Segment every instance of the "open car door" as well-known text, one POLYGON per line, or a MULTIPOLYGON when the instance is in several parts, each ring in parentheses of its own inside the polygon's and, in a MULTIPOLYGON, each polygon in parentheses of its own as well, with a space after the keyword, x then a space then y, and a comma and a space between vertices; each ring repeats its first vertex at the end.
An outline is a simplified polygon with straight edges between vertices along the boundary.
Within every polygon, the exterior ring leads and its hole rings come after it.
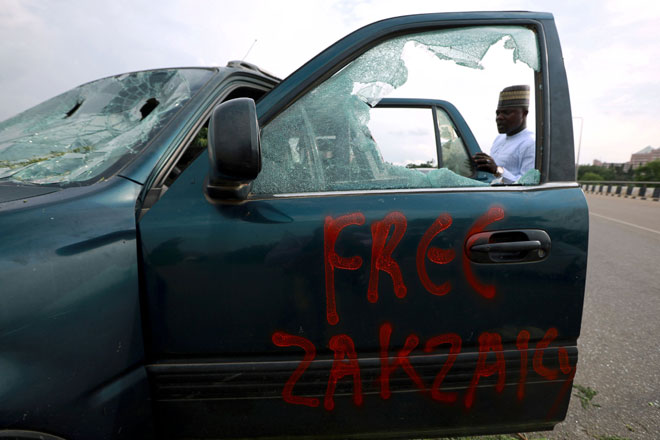
MULTIPOLYGON (((139 221, 150 377, 158 426, 162 437, 215 438, 295 436, 350 437, 393 437, 488 433, 549 429, 564 418, 576 369, 587 257, 588 215, 584 195, 575 182, 570 103, 559 41, 551 14, 515 12, 416 15, 385 20, 360 29, 319 54, 259 101, 256 108, 261 140, 254 179, 241 172, 224 174, 225 181, 236 180, 239 200, 203 189, 209 173, 209 157, 200 156, 139 221), (460 127, 447 128, 452 114, 399 114, 378 129, 373 111, 388 111, 379 103, 384 96, 440 100, 457 107, 484 151, 495 134, 494 113, 499 91, 510 84, 528 84, 532 92, 528 126, 536 132, 536 166, 513 185, 492 184, 477 175, 471 159, 475 146, 460 127), (430 142, 418 136, 420 126, 432 133, 430 142)), ((211 167, 229 167, 221 139, 245 138, 241 123, 218 131, 211 121, 211 167)), ((237 116, 217 109, 219 117, 237 116)))

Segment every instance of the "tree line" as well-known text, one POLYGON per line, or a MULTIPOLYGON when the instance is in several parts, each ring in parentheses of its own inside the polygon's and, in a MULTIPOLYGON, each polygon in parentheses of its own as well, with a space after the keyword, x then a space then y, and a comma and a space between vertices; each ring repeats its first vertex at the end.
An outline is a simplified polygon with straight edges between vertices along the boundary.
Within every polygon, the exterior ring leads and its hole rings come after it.
POLYGON ((655 160, 635 169, 623 170, 623 165, 613 166, 580 165, 578 168, 578 181, 660 181, 660 160, 655 160))

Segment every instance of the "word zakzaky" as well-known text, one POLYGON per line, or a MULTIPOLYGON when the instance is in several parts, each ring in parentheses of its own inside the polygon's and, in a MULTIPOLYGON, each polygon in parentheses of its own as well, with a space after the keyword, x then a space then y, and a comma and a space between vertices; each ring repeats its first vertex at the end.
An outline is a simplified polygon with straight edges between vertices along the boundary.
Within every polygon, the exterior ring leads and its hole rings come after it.
MULTIPOLYGON (((459 401, 458 391, 448 392, 441 389, 442 382, 452 367, 461 350, 462 341, 459 335, 452 333, 446 333, 428 339, 421 350, 428 355, 441 345, 449 345, 449 356, 435 377, 431 385, 425 384, 410 361, 410 357, 420 344, 420 338, 414 334, 408 335, 402 349, 390 357, 389 343, 393 328, 391 323, 383 323, 379 330, 380 354, 380 373, 378 379, 380 387, 380 397, 385 400, 391 397, 389 378, 399 367, 407 374, 420 392, 429 393, 434 400, 450 404, 459 401)), ((345 334, 332 336, 327 346, 333 351, 333 362, 330 369, 327 387, 322 406, 327 410, 334 409, 334 393, 338 381, 348 376, 353 380, 353 400, 356 405, 362 405, 363 401, 362 383, 358 356, 352 338, 345 334)), ((463 398, 463 403, 466 409, 472 408, 480 378, 498 374, 495 389, 498 393, 502 392, 506 383, 506 364, 503 353, 502 339, 500 334, 495 332, 483 332, 479 337, 479 357, 468 388, 463 398), (495 356, 495 361, 488 361, 488 356, 492 352, 495 356)), ((294 395, 294 386, 301 378, 316 356, 316 346, 307 338, 282 332, 275 332, 272 336, 273 343, 279 347, 301 347, 304 351, 304 356, 296 369, 285 384, 282 394, 283 399, 288 403, 313 407, 320 407, 320 398, 294 395)), ((532 357, 532 368, 540 376, 547 380, 557 380, 561 371, 566 377, 557 401, 564 395, 575 374, 575 367, 570 365, 567 351, 563 348, 558 349, 559 369, 548 368, 544 364, 544 352, 557 336, 557 329, 550 327, 534 349, 532 357)), ((518 379, 517 396, 519 400, 524 399, 527 376, 530 333, 526 330, 521 330, 517 336, 516 346, 520 354, 520 370, 518 379)))

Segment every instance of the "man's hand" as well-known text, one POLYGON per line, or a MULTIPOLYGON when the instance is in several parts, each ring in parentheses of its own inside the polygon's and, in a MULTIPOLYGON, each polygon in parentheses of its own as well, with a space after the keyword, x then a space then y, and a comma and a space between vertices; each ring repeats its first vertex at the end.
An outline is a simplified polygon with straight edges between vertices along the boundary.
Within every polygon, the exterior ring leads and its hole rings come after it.
POLYGON ((497 165, 493 159, 493 158, 488 155, 484 153, 476 153, 473 157, 475 163, 478 170, 485 171, 489 172, 493 174, 497 174, 497 165))

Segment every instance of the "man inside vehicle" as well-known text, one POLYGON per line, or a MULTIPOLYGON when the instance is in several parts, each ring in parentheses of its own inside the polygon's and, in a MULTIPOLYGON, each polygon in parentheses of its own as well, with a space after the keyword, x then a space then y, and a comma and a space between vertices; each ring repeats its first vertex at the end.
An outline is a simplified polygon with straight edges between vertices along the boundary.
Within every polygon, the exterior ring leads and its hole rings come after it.
POLYGON ((499 134, 494 141, 489 155, 484 153, 476 153, 473 158, 478 170, 489 172, 500 178, 502 183, 514 183, 528 171, 534 168, 535 156, 535 138, 534 133, 526 128, 526 119, 528 112, 530 88, 526 85, 517 85, 504 88, 500 93, 496 113, 496 123, 499 134))

